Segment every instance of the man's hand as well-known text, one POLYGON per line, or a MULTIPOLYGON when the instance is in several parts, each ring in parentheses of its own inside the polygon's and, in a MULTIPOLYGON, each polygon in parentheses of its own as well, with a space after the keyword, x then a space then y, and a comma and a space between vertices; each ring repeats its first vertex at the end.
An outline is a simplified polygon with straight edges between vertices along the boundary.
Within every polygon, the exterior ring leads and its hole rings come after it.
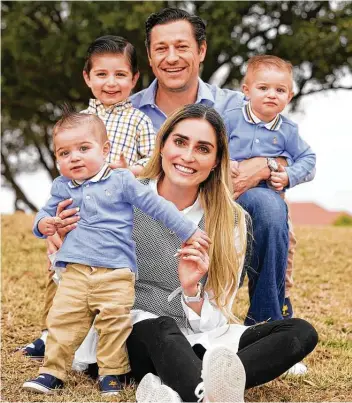
POLYGON ((114 169, 121 168, 128 168, 129 166, 127 162, 123 153, 121 153, 118 160, 113 163, 111 163, 109 164, 110 168, 114 169))
POLYGON ((239 162, 237 161, 230 161, 230 169, 231 177, 234 178, 238 177, 240 174, 239 166, 239 162))
POLYGON ((252 188, 257 186, 260 181, 268 179, 270 175, 270 171, 267 166, 267 162, 266 158, 257 157, 246 160, 240 162, 238 169, 239 173, 236 177, 232 177, 232 181, 234 190, 234 199, 236 199, 242 194, 246 191, 252 188))
POLYGON ((289 182, 289 180, 287 172, 286 172, 284 167, 280 164, 278 166, 278 172, 271 172, 270 180, 270 184, 274 189, 279 191, 284 189, 284 188, 288 186, 289 182))

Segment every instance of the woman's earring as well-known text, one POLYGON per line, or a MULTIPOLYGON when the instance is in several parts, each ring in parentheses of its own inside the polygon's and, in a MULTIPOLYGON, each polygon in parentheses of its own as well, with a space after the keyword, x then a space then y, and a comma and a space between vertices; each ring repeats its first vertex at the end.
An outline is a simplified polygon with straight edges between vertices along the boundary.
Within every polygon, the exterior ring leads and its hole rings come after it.
POLYGON ((161 158, 163 158, 163 153, 161 151, 160 154, 161 158))

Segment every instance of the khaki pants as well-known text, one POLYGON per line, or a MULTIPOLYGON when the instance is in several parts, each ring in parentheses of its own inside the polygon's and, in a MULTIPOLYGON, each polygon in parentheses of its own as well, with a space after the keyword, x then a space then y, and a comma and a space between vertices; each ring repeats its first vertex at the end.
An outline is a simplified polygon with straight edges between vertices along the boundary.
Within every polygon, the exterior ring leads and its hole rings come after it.
MULTIPOLYGON (((99 335, 99 342, 97 350, 97 360, 100 375, 117 375, 127 373, 130 369, 126 346, 126 341, 132 329, 130 311, 134 303, 134 274, 128 269, 120 269, 96 268, 79 264, 69 264, 56 291, 47 319, 48 334, 44 364, 40 369, 38 373, 48 373, 64 381, 66 377, 66 371, 70 369, 75 351, 83 341, 89 330, 95 317, 95 327, 99 335)), ((49 279, 46 295, 46 308, 48 308, 55 289, 52 284, 53 280, 49 279)))
POLYGON ((285 197, 285 193, 281 193, 280 195, 286 203, 288 208, 288 216, 289 238, 289 245, 287 265, 285 279, 285 298, 290 296, 290 291, 294 283, 293 279, 294 263, 294 254, 296 249, 297 241, 294 233, 293 224, 290 215, 290 211, 289 206, 285 197))

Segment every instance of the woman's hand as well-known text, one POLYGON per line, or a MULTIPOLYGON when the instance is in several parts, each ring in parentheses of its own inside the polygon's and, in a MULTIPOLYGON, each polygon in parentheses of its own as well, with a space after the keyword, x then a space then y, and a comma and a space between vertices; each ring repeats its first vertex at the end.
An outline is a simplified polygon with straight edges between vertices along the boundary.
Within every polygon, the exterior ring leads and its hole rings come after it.
POLYGON ((179 256, 178 273, 181 286, 186 296, 192 296, 196 295, 198 290, 197 285, 200 280, 207 272, 209 268, 209 257, 207 251, 207 249, 195 242, 194 244, 190 245, 183 243, 180 248, 177 252, 177 256, 179 256))
POLYGON ((57 230, 62 240, 68 232, 77 227, 77 222, 80 218, 79 213, 79 207, 67 209, 65 210, 66 207, 70 205, 74 201, 71 199, 67 199, 60 202, 57 207, 56 216, 62 220, 60 224, 61 228, 57 230))

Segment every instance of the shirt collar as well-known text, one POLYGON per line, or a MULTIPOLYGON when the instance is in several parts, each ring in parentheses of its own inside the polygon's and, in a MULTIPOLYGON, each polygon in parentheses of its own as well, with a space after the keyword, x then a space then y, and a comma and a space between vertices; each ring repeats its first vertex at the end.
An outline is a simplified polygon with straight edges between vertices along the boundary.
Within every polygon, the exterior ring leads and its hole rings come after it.
POLYGON ((105 116, 106 113, 119 113, 124 110, 132 107, 132 105, 129 99, 127 99, 121 102, 115 104, 107 108, 106 109, 100 100, 93 98, 92 97, 89 101, 88 113, 91 113, 96 114, 99 116, 105 116))
POLYGON ((106 179, 111 175, 112 171, 112 169, 105 163, 101 169, 96 175, 89 179, 81 181, 77 180, 71 180, 68 184, 70 188, 76 188, 82 185, 83 183, 88 182, 97 182, 102 181, 106 179))
MULTIPOLYGON (((197 96, 196 103, 200 103, 202 101, 206 101, 211 106, 213 106, 215 102, 214 96, 208 87, 204 82, 204 81, 198 78, 198 91, 197 96)), ((157 79, 153 79, 155 80, 150 84, 148 88, 144 90, 139 107, 142 107, 148 105, 155 105, 155 101, 157 88, 158 84, 157 79)))
MULTIPOLYGON (((254 124, 258 124, 262 121, 256 116, 252 110, 250 102, 247 102, 242 108, 243 115, 245 119, 248 123, 254 124)), ((269 130, 275 131, 279 130, 280 127, 282 123, 282 119, 280 115, 281 114, 277 114, 273 120, 269 122, 264 124, 264 128, 265 127, 269 130)))
MULTIPOLYGON (((195 224, 198 225, 202 218, 204 214, 203 207, 202 209, 200 201, 199 196, 198 196, 195 202, 190 206, 181 211, 183 212, 182 213, 195 224)), ((157 186, 157 180, 153 179, 149 179, 149 185, 151 189, 155 191, 155 193, 158 193, 157 186)))

